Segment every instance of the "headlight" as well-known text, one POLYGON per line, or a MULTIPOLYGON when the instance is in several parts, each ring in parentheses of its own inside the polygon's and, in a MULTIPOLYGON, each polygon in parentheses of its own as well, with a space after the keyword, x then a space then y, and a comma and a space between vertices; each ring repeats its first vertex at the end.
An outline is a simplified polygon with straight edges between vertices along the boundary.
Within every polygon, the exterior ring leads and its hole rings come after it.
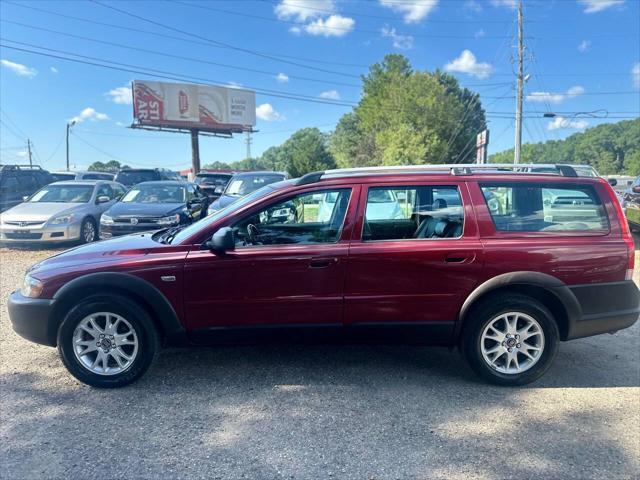
POLYGON ((113 218, 103 213, 100 219, 100 223, 106 225, 110 225, 114 223, 113 218))
POLYGON ((72 222, 75 218, 75 214, 64 214, 66 215, 62 215, 55 217, 48 222, 51 224, 68 224, 72 222))
POLYGON ((160 225, 171 225, 176 224, 180 222, 180 217, 179 213, 174 215, 168 216, 160 218, 157 223, 160 225))
POLYGON ((21 294, 26 297, 35 298, 39 297, 42 292, 43 288, 42 282, 27 274, 24 279, 23 284, 21 290, 21 294))

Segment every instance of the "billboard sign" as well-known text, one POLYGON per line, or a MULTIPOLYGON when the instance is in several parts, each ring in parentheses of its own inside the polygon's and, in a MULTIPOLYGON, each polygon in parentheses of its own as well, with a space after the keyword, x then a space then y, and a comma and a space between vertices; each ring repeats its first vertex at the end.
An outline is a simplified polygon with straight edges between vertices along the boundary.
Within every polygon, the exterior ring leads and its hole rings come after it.
POLYGON ((134 118, 139 125, 172 128, 194 129, 219 133, 240 132, 251 128, 256 123, 255 108, 255 92, 248 90, 209 85, 168 83, 164 82, 133 80, 133 102, 134 118))

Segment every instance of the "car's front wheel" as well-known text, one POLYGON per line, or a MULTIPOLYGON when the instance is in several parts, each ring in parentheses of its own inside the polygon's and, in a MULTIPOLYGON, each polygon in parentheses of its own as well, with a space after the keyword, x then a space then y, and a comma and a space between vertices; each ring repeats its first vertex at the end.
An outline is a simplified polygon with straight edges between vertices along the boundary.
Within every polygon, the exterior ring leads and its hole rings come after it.
POLYGON ((135 303, 124 297, 123 296, 96 296, 87 298, 69 312, 60 327, 57 340, 59 353, 64 364, 72 375, 82 382, 95 387, 111 388, 124 386, 136 380, 146 372, 153 362, 160 348, 159 336, 153 323, 146 311, 135 303))
POLYGON ((87 218, 82 222, 80 234, 80 238, 81 242, 86 243, 90 243, 98 239, 98 230, 95 222, 92 218, 87 218))
POLYGON ((481 303, 469 313, 469 322, 464 331, 462 342, 463 353, 473 370, 486 380, 499 385, 523 385, 534 381, 544 374, 551 365, 558 349, 559 335, 558 328, 551 313, 543 304, 528 296, 517 294, 506 294, 481 303))

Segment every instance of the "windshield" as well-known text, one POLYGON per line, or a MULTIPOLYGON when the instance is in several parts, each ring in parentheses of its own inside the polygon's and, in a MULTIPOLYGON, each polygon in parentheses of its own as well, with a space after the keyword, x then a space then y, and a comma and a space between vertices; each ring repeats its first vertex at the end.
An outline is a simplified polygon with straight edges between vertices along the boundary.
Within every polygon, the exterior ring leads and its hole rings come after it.
POLYGON ((210 186, 225 186, 229 180, 230 176, 228 175, 202 175, 198 174, 195 179, 195 183, 199 185, 210 186))
POLYGON ((261 188, 266 185, 283 180, 283 175, 242 175, 244 176, 234 178, 230 181, 224 193, 225 195, 234 196, 244 196, 261 188))
POLYGON ((138 185, 129 190, 122 199, 121 202, 126 203, 136 202, 137 203, 181 203, 185 202, 185 194, 186 190, 183 186, 171 185, 138 185))
POLYGON ((34 203, 50 202, 59 203, 86 203, 90 201, 94 187, 93 185, 49 185, 34 194, 27 202, 34 203))
POLYGON ((155 171, 124 171, 117 174, 116 181, 126 185, 134 185, 142 182, 149 181, 160 180, 160 175, 155 171))
POLYGON ((226 207, 208 216, 202 220, 190 225, 179 232, 172 239, 171 243, 178 244, 201 230, 205 229, 212 223, 217 221, 221 218, 234 212, 272 192, 273 188, 269 186, 265 186, 242 198, 230 204, 226 207))
POLYGON ((52 176, 56 182, 57 181, 74 180, 75 180, 76 174, 72 173, 53 173, 52 176))

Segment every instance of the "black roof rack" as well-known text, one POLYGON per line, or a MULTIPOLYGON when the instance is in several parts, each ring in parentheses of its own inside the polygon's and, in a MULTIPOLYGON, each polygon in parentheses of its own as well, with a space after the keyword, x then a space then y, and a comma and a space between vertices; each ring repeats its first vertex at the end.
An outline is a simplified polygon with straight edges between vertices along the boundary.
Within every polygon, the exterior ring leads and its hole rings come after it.
POLYGON ((17 164, 0 164, 0 170, 43 170, 41 166, 39 165, 17 164))

